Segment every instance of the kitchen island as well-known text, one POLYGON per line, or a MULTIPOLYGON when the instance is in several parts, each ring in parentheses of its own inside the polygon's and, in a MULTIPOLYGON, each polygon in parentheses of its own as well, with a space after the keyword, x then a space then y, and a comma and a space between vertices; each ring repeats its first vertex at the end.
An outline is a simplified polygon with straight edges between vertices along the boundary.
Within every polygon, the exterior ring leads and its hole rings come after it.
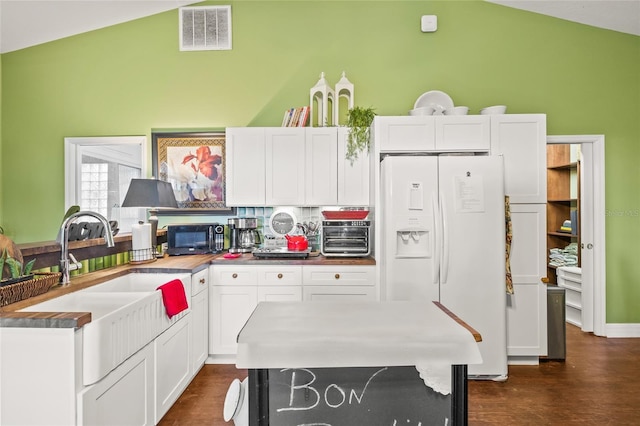
POLYGON ((411 302, 332 303, 264 302, 259 304, 238 336, 238 350, 237 367, 249 369, 249 424, 253 426, 272 424, 324 424, 336 426, 343 424, 449 424, 466 425, 466 365, 482 362, 477 343, 482 337, 441 305, 433 303, 411 302))

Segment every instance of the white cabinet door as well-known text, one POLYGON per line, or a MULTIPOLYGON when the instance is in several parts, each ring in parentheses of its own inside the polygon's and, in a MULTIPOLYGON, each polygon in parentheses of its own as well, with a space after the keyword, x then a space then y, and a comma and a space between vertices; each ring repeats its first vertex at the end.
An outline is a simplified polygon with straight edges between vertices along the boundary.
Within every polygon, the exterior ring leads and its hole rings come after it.
POLYGON ((350 302, 359 301, 376 301, 375 287, 351 286, 303 286, 303 301, 346 301, 350 302))
POLYGON ((373 301, 377 300, 377 290, 375 280, 375 266, 355 266, 344 265, 340 266, 303 266, 303 301, 373 301))
POLYGON ((341 206, 369 206, 369 201, 370 159, 369 152, 359 153, 358 158, 352 163, 346 159, 346 154, 347 138, 349 129, 341 126, 338 130, 337 180, 337 204, 341 206))
POLYGON ((208 295, 209 281, 209 269, 207 268, 192 275, 191 281, 192 285, 191 290, 191 315, 192 319, 191 336, 192 351, 191 355, 192 359, 191 368, 192 376, 195 376, 206 360, 208 356, 209 320, 208 316, 209 308, 209 299, 208 295))
POLYGON ((274 265, 272 266, 254 266, 257 274, 257 281, 259 286, 302 286, 302 266, 274 265))
POLYGON ((511 213, 513 233, 510 261, 514 285, 514 294, 507 296, 507 349, 510 362, 517 357, 531 357, 536 361, 538 356, 543 356, 547 354, 547 323, 546 284, 542 283, 541 279, 546 276, 546 206, 542 204, 525 204, 515 205, 511 204, 511 213))
POLYGON ((257 286, 211 286, 210 331, 209 354, 235 354, 237 350, 237 336, 240 331, 255 308, 257 304, 257 286))
POLYGON ((86 387, 78 396, 78 425, 102 425, 106 426, 119 425, 152 425, 157 424, 154 417, 154 359, 153 342, 136 353, 111 372, 103 379, 93 385, 86 387))
POLYGON ((190 342, 191 312, 159 336, 154 340, 155 354, 155 424, 158 424, 160 420, 166 413, 191 381, 191 346, 190 342))
POLYGON ((266 146, 265 150, 266 166, 266 205, 272 206, 283 205, 291 205, 296 206, 305 205, 305 128, 288 128, 265 128, 266 146))
POLYGON ((381 152, 403 152, 426 151, 434 151, 436 146, 435 141, 435 116, 375 116, 373 124, 374 137, 381 152))
POLYGON ((352 285, 370 287, 375 287, 375 266, 337 265, 333 266, 303 266, 303 282, 305 286, 310 285, 318 285, 341 286, 352 285))
POLYGON ((491 155, 503 155, 505 168, 505 193, 510 196, 511 204, 538 203, 546 203, 546 116, 542 114, 506 114, 504 115, 491 115, 491 155))
POLYGON ((306 146, 305 153, 305 205, 312 206, 335 205, 337 201, 338 173, 338 167, 337 128, 333 127, 322 127, 320 128, 306 128, 305 142, 306 146))
POLYGON ((231 206, 265 206, 265 128, 226 128, 226 162, 225 166, 226 186, 226 205, 231 206))
POLYGON ((258 302, 267 301, 303 301, 302 292, 302 286, 258 286, 258 302))
POLYGON ((196 375, 207 359, 209 346, 208 342, 209 336, 209 320, 208 316, 209 306, 208 288, 191 297, 192 299, 191 313, 192 325, 191 329, 192 333, 191 341, 192 343, 192 350, 191 371, 192 377, 196 375))
POLYGON ((436 150, 448 152, 453 151, 486 152, 490 150, 491 131, 490 120, 490 116, 486 115, 471 115, 467 116, 435 116, 436 150))

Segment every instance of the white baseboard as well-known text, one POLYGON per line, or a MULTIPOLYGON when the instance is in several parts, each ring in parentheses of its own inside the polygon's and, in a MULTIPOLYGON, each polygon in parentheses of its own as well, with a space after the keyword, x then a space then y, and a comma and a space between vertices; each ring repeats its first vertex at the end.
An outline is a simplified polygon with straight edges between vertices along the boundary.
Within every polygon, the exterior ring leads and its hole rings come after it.
POLYGON ((508 365, 538 365, 539 363, 539 356, 508 356, 508 365))
POLYGON ((606 337, 611 338, 636 338, 640 337, 640 324, 636 323, 610 323, 605 326, 606 333, 606 337))
POLYGON ((209 354, 209 356, 205 362, 205 364, 235 364, 236 362, 236 355, 232 354, 226 355, 217 355, 209 354))

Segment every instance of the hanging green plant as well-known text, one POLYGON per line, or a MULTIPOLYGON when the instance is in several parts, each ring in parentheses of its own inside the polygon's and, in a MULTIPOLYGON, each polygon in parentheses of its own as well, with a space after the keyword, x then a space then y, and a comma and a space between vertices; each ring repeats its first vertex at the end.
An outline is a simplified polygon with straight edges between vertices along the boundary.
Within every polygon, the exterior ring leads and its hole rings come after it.
POLYGON ((346 126, 350 128, 347 140, 346 158, 352 162, 358 158, 359 153, 369 151, 370 143, 370 127, 373 120, 376 115, 373 108, 354 107, 350 109, 347 114, 347 119, 346 126))

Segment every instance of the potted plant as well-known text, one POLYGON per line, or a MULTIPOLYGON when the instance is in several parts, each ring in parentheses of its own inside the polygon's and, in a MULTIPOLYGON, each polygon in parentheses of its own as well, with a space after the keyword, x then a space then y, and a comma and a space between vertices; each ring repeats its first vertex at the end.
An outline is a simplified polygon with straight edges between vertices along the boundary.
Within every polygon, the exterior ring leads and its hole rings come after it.
POLYGON ((24 265, 21 261, 9 255, 5 247, 0 258, 0 286, 8 285, 32 279, 33 277, 31 271, 36 259, 33 259, 24 265), (10 277, 4 279, 5 265, 8 267, 10 277))
POLYGON ((355 107, 350 109, 347 114, 347 119, 346 126, 350 128, 347 140, 346 159, 350 160, 352 164, 354 160, 357 159, 360 152, 368 152, 370 145, 370 127, 375 115, 374 109, 372 108, 355 107))

